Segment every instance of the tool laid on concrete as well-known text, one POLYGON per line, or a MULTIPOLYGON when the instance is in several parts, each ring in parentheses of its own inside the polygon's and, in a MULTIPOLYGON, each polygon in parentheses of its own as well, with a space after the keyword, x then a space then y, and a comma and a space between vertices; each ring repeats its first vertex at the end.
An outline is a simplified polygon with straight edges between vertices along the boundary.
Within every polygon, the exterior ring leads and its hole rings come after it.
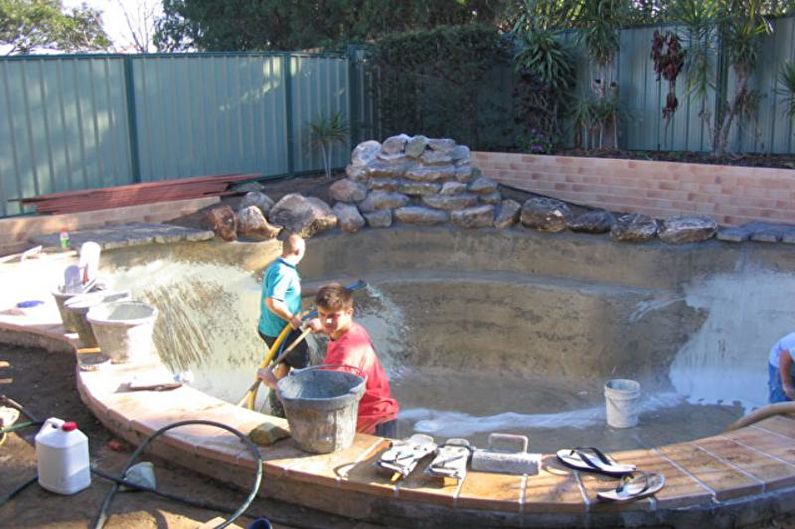
POLYGON ((534 475, 538 473, 541 454, 527 452, 528 444, 528 436, 510 434, 492 433, 488 439, 488 449, 475 449, 472 455, 471 469, 476 471, 522 475, 534 475))
POLYGON ((382 453, 380 457, 375 463, 378 468, 394 473, 392 481, 405 478, 415 469, 420 460, 436 451, 437 446, 432 437, 424 434, 415 434, 407 439, 393 441, 389 449, 382 453))
POLYGON ((425 473, 435 477, 456 479, 458 481, 463 480, 466 474, 468 462, 473 449, 468 440, 461 438, 450 438, 443 444, 439 446, 436 457, 433 459, 425 471, 425 473))

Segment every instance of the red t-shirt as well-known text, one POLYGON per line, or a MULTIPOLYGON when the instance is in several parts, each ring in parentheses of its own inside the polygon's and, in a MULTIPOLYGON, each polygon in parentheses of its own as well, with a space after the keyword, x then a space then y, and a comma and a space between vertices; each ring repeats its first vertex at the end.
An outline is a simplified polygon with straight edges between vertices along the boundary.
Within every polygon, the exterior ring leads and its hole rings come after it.
POLYGON ((365 392, 359 403, 358 411, 357 432, 374 434, 376 425, 395 419, 399 408, 397 401, 391 395, 388 378, 372 346, 369 335, 362 326, 354 322, 351 328, 337 340, 329 340, 324 364, 342 364, 351 366, 361 369, 362 373, 358 373, 355 369, 349 371, 366 377, 365 392))

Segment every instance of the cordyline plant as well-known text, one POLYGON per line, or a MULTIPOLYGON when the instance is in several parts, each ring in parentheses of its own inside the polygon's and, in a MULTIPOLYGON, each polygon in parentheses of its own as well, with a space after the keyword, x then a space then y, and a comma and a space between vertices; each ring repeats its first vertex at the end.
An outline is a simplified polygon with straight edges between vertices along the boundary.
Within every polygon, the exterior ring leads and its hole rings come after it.
POLYGON ((666 99, 666 104, 662 111, 666 130, 678 106, 675 90, 676 80, 684 65, 686 53, 682 46, 680 38, 675 32, 667 31, 663 33, 655 29, 652 41, 651 57, 654 62, 658 82, 661 78, 668 81, 669 89, 666 99))
POLYGON ((784 102, 787 109, 787 113, 790 118, 795 117, 795 63, 791 62, 785 62, 779 71, 778 78, 778 82, 781 88, 780 88, 779 92, 784 94, 784 102))
POLYGON ((330 115, 322 114, 318 115, 314 120, 308 123, 310 131, 310 141, 312 146, 320 150, 327 180, 331 178, 331 160, 332 150, 335 145, 345 143, 348 136, 348 126, 342 115, 338 110, 330 115))

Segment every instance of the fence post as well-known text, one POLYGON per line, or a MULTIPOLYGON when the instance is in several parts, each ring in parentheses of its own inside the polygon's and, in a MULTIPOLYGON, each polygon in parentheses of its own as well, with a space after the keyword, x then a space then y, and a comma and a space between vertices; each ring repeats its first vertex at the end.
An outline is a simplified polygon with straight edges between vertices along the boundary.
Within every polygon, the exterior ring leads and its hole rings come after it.
POLYGON ((285 98, 285 126, 287 157, 287 171, 290 177, 293 177, 295 173, 293 135, 294 130, 293 117, 293 100, 292 87, 291 54, 287 53, 282 55, 282 67, 284 74, 285 98))
POLYGON ((360 140, 360 119, 361 89, 359 81, 359 74, 357 66, 357 48, 352 45, 348 45, 347 50, 348 72, 349 113, 350 133, 350 150, 353 150, 360 140))
POLYGON ((127 55, 123 58, 124 64, 124 74, 126 97, 127 119, 129 142, 129 146, 131 161, 131 173, 133 183, 141 183, 140 159, 138 133, 134 75, 132 60, 131 56, 127 55))

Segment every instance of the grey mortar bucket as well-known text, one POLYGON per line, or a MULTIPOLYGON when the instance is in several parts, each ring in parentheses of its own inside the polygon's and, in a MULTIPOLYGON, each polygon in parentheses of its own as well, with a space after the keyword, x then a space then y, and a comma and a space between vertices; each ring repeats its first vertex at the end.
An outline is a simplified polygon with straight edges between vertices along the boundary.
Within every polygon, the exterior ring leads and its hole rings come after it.
POLYGON ((131 293, 128 289, 119 291, 102 291, 76 295, 69 299, 64 303, 65 311, 70 314, 70 319, 80 339, 80 344, 82 348, 94 348, 99 346, 92 327, 87 318, 87 313, 91 308, 104 303, 109 303, 117 301, 127 301, 131 300, 131 293))
MULTIPOLYGON (((59 285, 52 293, 62 320, 64 331, 68 333, 73 333, 78 331, 78 324, 75 320, 76 316, 65 308, 65 303, 76 296, 84 294, 83 292, 67 292, 63 285, 59 285)), ((89 292, 94 292, 98 291, 97 286, 90 288, 89 292)))
POLYGON ((639 407, 640 401, 640 385, 637 381, 626 379, 611 379, 605 385, 604 390, 606 401, 606 408, 607 424, 612 427, 617 428, 628 428, 636 426, 638 422, 639 407))
POLYGON ((152 355, 153 347, 153 335, 154 325, 158 312, 156 308, 148 304, 137 301, 119 301, 111 303, 104 303, 90 308, 86 316, 91 325, 98 344, 102 352, 111 359, 112 363, 120 363, 139 360, 146 360, 152 355))
POLYGON ((303 450, 312 453, 328 453, 347 448, 352 444, 356 431, 358 404, 365 391, 365 378, 349 372, 328 369, 342 367, 362 372, 350 366, 340 366, 320 365, 294 371, 277 382, 277 392, 283 404, 292 436, 303 450))

